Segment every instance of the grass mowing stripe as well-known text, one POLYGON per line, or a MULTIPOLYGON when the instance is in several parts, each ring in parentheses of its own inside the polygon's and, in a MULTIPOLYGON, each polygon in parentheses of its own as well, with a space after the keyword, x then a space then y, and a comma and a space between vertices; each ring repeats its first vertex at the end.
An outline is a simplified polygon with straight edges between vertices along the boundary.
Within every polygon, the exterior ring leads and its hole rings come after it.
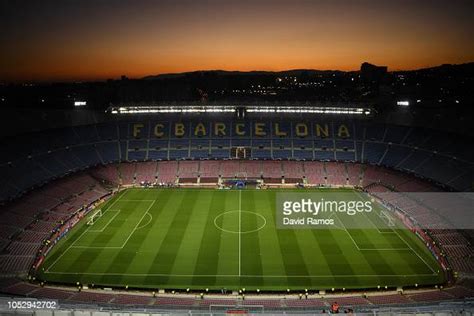
MULTIPOLYGON (((330 275, 329 265, 326 258, 322 252, 319 244, 319 240, 312 234, 311 230, 304 229, 300 230, 296 233, 297 242, 300 244, 300 248, 303 249, 302 254, 304 261, 303 263, 306 265, 309 275, 320 274, 325 274, 330 275)), ((318 234, 318 238, 322 235, 318 234)))
POLYGON ((395 231, 400 238, 401 239, 406 243, 406 244, 421 261, 434 273, 436 273, 435 271, 426 261, 410 244, 411 243, 406 242, 406 241, 398 231, 399 230, 395 230, 395 231))
MULTIPOLYGON (((212 197, 210 207, 206 215, 207 215, 206 225, 201 243, 199 247, 199 252, 194 271, 194 275, 209 275, 207 274, 215 275, 217 272, 218 266, 220 259, 219 250, 221 243, 221 236, 222 231, 217 229, 214 225, 214 220, 217 215, 218 214, 223 211, 222 206, 229 192, 218 192, 212 192, 212 197)), ((201 277, 195 276, 192 281, 192 285, 204 287, 216 284, 216 277, 201 277)))
POLYGON ((268 278, 267 275, 276 275, 285 276, 285 269, 283 255, 278 245, 278 231, 275 226, 275 222, 273 218, 274 206, 274 194, 271 199, 267 198, 265 191, 259 191, 254 194, 254 202, 255 207, 254 211, 262 215, 267 219, 265 228, 257 232, 258 239, 260 247, 263 276, 263 282, 260 287, 265 286, 269 288, 281 288, 286 286, 286 277, 274 278, 268 278))
POLYGON ((172 242, 173 236, 180 236, 178 231, 182 229, 180 226, 181 222, 178 222, 177 216, 183 216, 183 213, 188 213, 190 209, 187 206, 188 192, 182 191, 171 191, 169 192, 163 191, 162 201, 161 201, 159 214, 155 223, 150 229, 150 233, 145 236, 146 240, 142 242, 146 245, 143 250, 147 252, 145 257, 136 263, 137 269, 148 271, 149 274, 160 274, 162 275, 152 280, 147 280, 147 282, 157 287, 167 282, 174 261, 173 256, 173 252, 177 250, 178 245, 173 249, 170 249, 170 241, 172 242), (173 232, 177 234, 172 236, 173 232), (178 226, 173 226, 173 223, 178 226), (167 248, 171 251, 166 251, 167 248))
MULTIPOLYGON (((39 272, 38 278, 53 281, 92 283, 106 285, 126 285, 156 288, 226 288, 234 290, 243 287, 276 290, 314 288, 319 289, 342 288, 357 288, 390 285, 432 284, 443 281, 443 275, 434 275, 426 264, 441 269, 418 237, 406 229, 399 231, 401 238, 389 230, 365 229, 362 233, 355 229, 350 236, 343 230, 278 230, 275 226, 275 194, 281 190, 247 190, 153 189, 129 189, 110 199, 103 208, 117 202, 117 208, 126 211, 126 216, 119 214, 113 221, 107 214, 97 221, 97 227, 104 227, 102 232, 83 233, 85 220, 81 222, 53 250, 45 259, 45 267, 49 266, 74 242, 82 248, 71 248, 54 266, 55 273, 39 272), (189 201, 188 219, 176 221, 177 213, 183 212, 184 199, 189 201), (253 213, 257 213, 267 219, 266 226, 256 232, 246 233, 263 221, 253 213), (151 222, 142 228, 137 229, 150 220, 144 212, 150 206, 151 222), (97 248, 101 246, 112 247, 124 245, 123 249, 97 248), (214 219, 225 230, 231 232, 225 232, 214 226, 214 219), (87 258, 93 262, 89 264, 79 264, 87 258), (405 245, 402 239, 412 247, 415 253, 405 245), (362 251, 357 250, 354 241, 361 246, 362 251), (146 200, 157 201, 152 207, 146 200)), ((357 220, 356 225, 372 227, 382 221, 374 213, 357 220)), ((354 192, 349 190, 329 190, 333 192, 354 192)), ((294 192, 302 192, 298 190, 284 190, 294 192)))
POLYGON ((115 218, 120 212, 120 210, 115 210, 107 209, 109 210, 105 211, 101 217, 109 217, 107 222, 103 222, 103 221, 99 223, 96 222, 93 229, 89 229, 88 232, 96 233, 100 233, 104 231, 108 226, 115 218), (101 225, 99 224, 104 223, 106 224, 101 225), (112 214, 111 216, 107 216, 110 214, 112 214))
MULTIPOLYGON (((124 219, 120 229, 116 230, 114 236, 116 236, 117 232, 122 233, 120 237, 120 241, 117 239, 109 241, 109 245, 118 243, 119 241, 122 248, 117 250, 112 254, 105 253, 100 257, 94 258, 94 265, 98 265, 101 269, 107 273, 125 273, 136 256, 136 250, 129 241, 134 234, 137 227, 143 219, 145 214, 155 202, 145 201, 147 202, 126 202, 126 212, 128 216, 124 219)), ((100 283, 107 284, 128 284, 124 277, 119 277, 111 278, 111 276, 105 274, 99 281, 100 283)), ((105 234, 100 234, 100 236, 108 236, 105 234)))
MULTIPOLYGON (((183 197, 180 202, 171 224, 172 229, 168 230, 161 245, 158 250, 155 259, 161 267, 160 271, 165 274, 170 274, 176 259, 177 252, 182 241, 185 232, 189 224, 193 207, 198 197, 199 192, 185 192, 183 197)), ((164 285, 169 281, 167 277, 164 277, 161 281, 164 285)))
MULTIPOLYGON (((255 231, 251 233, 241 235, 242 259, 241 263, 243 264, 241 268, 242 283, 246 286, 258 287, 261 284, 263 284, 263 271, 262 267, 260 241, 259 236, 260 232, 257 230, 261 224, 256 213, 244 213, 244 216, 242 220, 241 229, 244 231, 255 231), (246 275, 259 275, 262 277, 250 278, 246 278, 246 275)), ((242 205, 240 209, 247 210, 256 210, 255 204, 256 196, 259 192, 255 190, 250 191, 239 191, 243 196, 241 196, 242 205)))
MULTIPOLYGON (((277 231, 278 243, 282 256, 286 274, 287 276, 294 275, 310 275, 305 264, 304 266, 304 261, 299 244, 298 243, 295 235, 297 230, 287 229, 282 229, 277 231)), ((310 284, 310 279, 300 279, 302 280, 289 279, 287 277, 287 282, 291 287, 291 285, 295 286, 299 283, 310 284)), ((268 204, 274 205, 275 201, 275 197, 269 193, 266 198, 271 199, 268 204)), ((272 211, 272 219, 275 223, 276 219, 275 214, 272 211)))
POLYGON ((191 284, 192 280, 192 276, 189 276, 185 278, 181 277, 174 277, 174 275, 192 275, 195 266, 199 251, 199 247, 203 236, 207 217, 207 212, 209 211, 212 197, 210 194, 198 194, 198 198, 192 208, 193 208, 191 213, 188 226, 183 236, 182 242, 177 251, 176 259, 171 271, 171 276, 169 280, 169 284, 191 284))
POLYGON ((305 258, 305 262, 309 272, 312 276, 316 273, 330 275, 329 263, 324 255, 320 243, 322 242, 321 235, 327 235, 327 232, 321 230, 318 234, 314 234, 314 230, 307 230, 302 230, 298 237, 299 242, 304 245, 305 249, 308 249, 303 254, 305 258))
MULTIPOLYGON (((328 262, 328 267, 331 272, 328 276, 343 275, 353 275, 353 284, 358 285, 360 281, 355 272, 351 263, 345 255, 346 252, 353 253, 354 249, 350 243, 342 244, 337 242, 341 236, 346 236, 345 233, 339 230, 323 230, 313 229, 313 236, 320 241, 319 244, 325 261, 328 262), (348 249, 346 248, 350 245, 348 249)), ((312 282, 314 286, 327 286, 330 284, 337 284, 337 282, 316 283, 312 282)))
POLYGON ((155 202, 156 201, 152 201, 148 208, 143 213, 142 217, 139 219, 133 229, 130 233, 127 238, 122 245, 122 249, 128 243, 130 239, 138 228, 148 213, 149 211, 153 206, 155 202))
POLYGON ((238 229, 239 225, 238 216, 238 193, 235 191, 229 191, 220 196, 223 198, 223 207, 214 215, 218 217, 216 222, 220 222, 220 227, 224 230, 219 230, 216 226, 215 229, 219 232, 220 244, 218 250, 218 261, 216 273, 220 276, 216 278, 216 285, 227 287, 233 284, 240 286, 238 275, 239 266, 238 265, 238 241, 238 229), (221 276, 224 275, 237 275, 237 277, 233 277, 221 276))
MULTIPOLYGON (((156 261, 157 250, 161 247, 167 232, 172 229, 171 224, 171 220, 176 212, 176 208, 184 197, 183 193, 164 190, 156 190, 155 198, 156 202, 151 212, 153 217, 152 223, 148 227, 144 228, 142 241, 137 247, 139 254, 130 266, 128 271, 136 273, 137 272, 149 271, 151 273, 160 273, 160 267, 156 261)), ((142 284, 154 287, 158 280, 151 278, 144 278, 142 284)), ((148 197, 154 192, 149 190, 142 191, 144 196, 148 197)))

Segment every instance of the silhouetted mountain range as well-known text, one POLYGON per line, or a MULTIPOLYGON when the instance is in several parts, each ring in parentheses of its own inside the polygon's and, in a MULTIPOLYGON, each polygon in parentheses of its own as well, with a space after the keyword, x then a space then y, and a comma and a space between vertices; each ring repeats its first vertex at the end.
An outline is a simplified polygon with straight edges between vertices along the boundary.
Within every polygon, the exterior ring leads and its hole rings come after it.
MULTIPOLYGON (((149 80, 160 79, 166 79, 187 77, 214 76, 214 77, 221 76, 295 76, 299 76, 304 73, 308 75, 315 75, 333 73, 346 73, 359 72, 357 71, 325 70, 307 69, 291 69, 293 70, 277 71, 236 71, 214 70, 208 70, 177 73, 171 73, 147 76, 141 79, 149 80)), ((459 64, 445 64, 433 67, 402 71, 390 71, 393 73, 415 73, 413 72, 424 73, 455 74, 457 73, 465 75, 474 74, 474 62, 459 64)))

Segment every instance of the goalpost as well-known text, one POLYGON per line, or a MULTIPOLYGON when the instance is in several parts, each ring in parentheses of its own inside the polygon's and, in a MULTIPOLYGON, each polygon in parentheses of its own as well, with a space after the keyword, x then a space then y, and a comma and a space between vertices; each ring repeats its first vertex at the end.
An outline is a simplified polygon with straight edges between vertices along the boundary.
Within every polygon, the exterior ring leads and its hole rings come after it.
POLYGON ((96 211, 88 218, 87 225, 91 226, 92 225, 96 222, 96 220, 102 217, 102 211, 103 210, 99 209, 96 211))
POLYGON ((393 218, 386 211, 382 210, 379 212, 379 216, 384 223, 389 227, 393 227, 395 226, 395 222, 393 218))

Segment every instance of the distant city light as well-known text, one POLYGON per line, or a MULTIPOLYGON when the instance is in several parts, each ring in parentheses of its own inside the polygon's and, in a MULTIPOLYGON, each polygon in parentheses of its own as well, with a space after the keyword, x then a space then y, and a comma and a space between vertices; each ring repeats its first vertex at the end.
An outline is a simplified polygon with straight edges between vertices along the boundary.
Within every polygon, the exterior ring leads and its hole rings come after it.
POLYGON ((85 101, 75 101, 74 104, 74 106, 78 107, 79 106, 84 106, 88 103, 85 101))
POLYGON ((397 101, 397 105, 402 106, 408 106, 410 105, 409 101, 397 101))

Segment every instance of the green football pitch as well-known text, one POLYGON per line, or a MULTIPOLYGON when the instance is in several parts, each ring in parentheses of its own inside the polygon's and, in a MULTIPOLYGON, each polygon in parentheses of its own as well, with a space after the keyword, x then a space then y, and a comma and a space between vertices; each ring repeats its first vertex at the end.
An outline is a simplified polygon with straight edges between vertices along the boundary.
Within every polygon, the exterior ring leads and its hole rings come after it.
MULTIPOLYGON (((342 224, 339 229, 277 229, 275 222, 276 194, 282 190, 238 190, 182 189, 128 189, 119 193, 101 206, 102 214, 93 225, 86 225, 88 217, 84 219, 55 246, 47 256, 37 275, 39 279, 49 282, 92 284, 107 286, 124 286, 155 289, 221 289, 236 290, 242 288, 268 290, 307 289, 318 290, 366 288, 441 284, 445 279, 439 265, 419 238, 399 223, 383 229, 348 229, 342 224)), ((377 204, 374 213, 357 217, 357 221, 382 221, 376 214, 382 210, 382 206, 377 204)), ((349 193, 359 195, 356 191, 346 189, 330 191, 349 193)))

